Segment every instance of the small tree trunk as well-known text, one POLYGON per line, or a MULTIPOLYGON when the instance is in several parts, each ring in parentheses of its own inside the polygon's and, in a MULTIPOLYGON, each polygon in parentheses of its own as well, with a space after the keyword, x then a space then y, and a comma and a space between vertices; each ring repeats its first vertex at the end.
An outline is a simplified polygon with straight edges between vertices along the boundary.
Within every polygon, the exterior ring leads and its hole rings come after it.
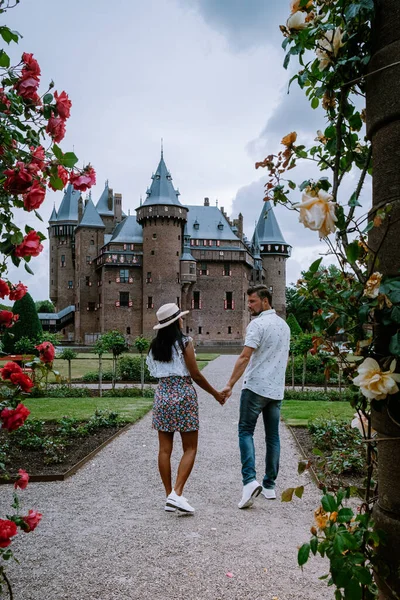
POLYGON ((302 391, 304 391, 306 377, 307 359, 307 354, 304 354, 303 357, 303 363, 302 382, 302 391))
POLYGON ((141 355, 141 392, 143 396, 144 384, 144 356, 142 352, 141 355))
POLYGON ((71 370, 71 360, 68 360, 68 372, 69 384, 69 388, 71 388, 72 375, 71 370))
POLYGON ((339 363, 338 370, 338 377, 339 393, 341 396, 342 392, 342 373, 341 366, 339 363))
POLYGON ((99 355, 99 397, 102 397, 102 357, 103 356, 99 355))
POLYGON ((115 355, 113 355, 112 370, 112 389, 115 390, 116 372, 116 359, 115 355))
POLYGON ((292 390, 296 389, 295 388, 295 358, 293 352, 291 355, 291 368, 292 386, 292 390))

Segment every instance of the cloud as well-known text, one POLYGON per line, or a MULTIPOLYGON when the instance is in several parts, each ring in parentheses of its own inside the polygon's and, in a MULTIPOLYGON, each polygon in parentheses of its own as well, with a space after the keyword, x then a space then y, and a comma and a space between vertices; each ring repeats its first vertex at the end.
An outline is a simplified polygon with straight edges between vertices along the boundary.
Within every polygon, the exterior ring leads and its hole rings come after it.
MULTIPOLYGON (((288 3, 279 1, 257 0, 190 0, 190 5, 197 10, 207 24, 226 37, 230 47, 235 51, 244 51, 259 45, 278 44, 283 40, 278 26, 285 22, 289 12, 288 3)), ((188 0, 180 0, 186 4, 188 0)))

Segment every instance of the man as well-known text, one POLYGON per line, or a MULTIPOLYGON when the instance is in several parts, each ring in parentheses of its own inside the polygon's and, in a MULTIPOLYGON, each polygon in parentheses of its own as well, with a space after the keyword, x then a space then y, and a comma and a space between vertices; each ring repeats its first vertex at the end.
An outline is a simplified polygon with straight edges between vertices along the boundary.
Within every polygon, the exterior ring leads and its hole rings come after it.
POLYGON ((289 326, 271 307, 272 295, 264 284, 247 289, 249 311, 255 318, 247 326, 244 349, 236 362, 231 376, 223 391, 228 398, 236 382, 245 372, 240 401, 240 412, 238 430, 242 466, 243 494, 238 506, 241 510, 252 505, 255 498, 261 493, 268 499, 276 499, 275 481, 278 474, 280 453, 279 427, 281 402, 284 394, 285 374, 289 352, 290 332, 289 326), (265 475, 261 486, 256 479, 255 460, 255 451, 253 437, 256 424, 261 412, 264 422, 266 446, 265 475))

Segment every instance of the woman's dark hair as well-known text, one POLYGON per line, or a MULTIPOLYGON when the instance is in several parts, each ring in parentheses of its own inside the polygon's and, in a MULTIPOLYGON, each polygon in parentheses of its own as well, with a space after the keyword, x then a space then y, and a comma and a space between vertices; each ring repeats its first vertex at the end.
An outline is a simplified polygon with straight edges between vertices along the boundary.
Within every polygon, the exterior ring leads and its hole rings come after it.
POLYGON ((158 330, 156 337, 152 341, 149 349, 152 353, 155 360, 162 362, 169 362, 172 358, 172 348, 178 341, 178 343, 183 352, 185 347, 183 334, 179 325, 179 319, 171 324, 158 330))

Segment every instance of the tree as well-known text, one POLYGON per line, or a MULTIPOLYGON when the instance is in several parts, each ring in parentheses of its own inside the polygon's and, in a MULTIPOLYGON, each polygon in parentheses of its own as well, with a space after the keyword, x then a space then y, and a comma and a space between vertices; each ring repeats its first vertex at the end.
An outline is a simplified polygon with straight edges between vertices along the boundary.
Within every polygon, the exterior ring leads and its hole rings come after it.
POLYGON ((302 384, 302 391, 304 391, 305 383, 306 379, 307 363, 307 355, 312 348, 313 338, 311 334, 303 334, 298 337, 294 343, 293 353, 297 355, 303 356, 303 361, 302 384))
POLYGON ((150 345, 150 341, 146 338, 142 336, 140 336, 135 338, 134 343, 135 348, 139 351, 141 359, 141 391, 143 395, 144 385, 144 354, 148 349, 150 345))
POLYGON ((288 316, 286 321, 290 329, 290 350, 291 366, 292 386, 293 391, 295 387, 295 348, 296 342, 299 336, 303 335, 303 332, 296 318, 292 312, 288 316))
POLYGON ((62 352, 58 354, 57 358, 68 361, 68 384, 70 388, 71 386, 72 376, 71 361, 77 358, 77 353, 71 349, 70 348, 66 348, 62 350, 62 352))
POLYGON ((95 344, 93 348, 94 353, 98 355, 99 361, 99 397, 102 397, 102 377, 103 373, 102 362, 102 356, 105 351, 101 338, 100 338, 98 339, 97 339, 95 344))
POLYGON ((36 308, 33 300, 29 293, 27 293, 19 300, 15 301, 12 310, 13 313, 19 317, 12 329, 10 333, 5 333, 3 338, 5 351, 9 353, 16 353, 16 343, 22 338, 27 338, 32 341, 39 343, 38 339, 43 334, 42 326, 37 314, 36 308))
POLYGON ((113 357, 112 368, 112 388, 114 391, 115 387, 117 368, 117 362, 118 358, 122 353, 127 351, 129 347, 126 341, 124 336, 117 330, 113 330, 102 334, 100 339, 102 348, 106 351, 112 353, 113 357))
POLYGON ((311 325, 314 308, 314 303, 309 299, 299 293, 298 285, 294 286, 286 287, 286 306, 287 314, 293 314, 303 331, 308 331, 311 325))
POLYGON ((43 300, 39 301, 36 301, 35 304, 36 309, 38 313, 53 313, 55 312, 55 308, 53 304, 50 300, 43 300))

